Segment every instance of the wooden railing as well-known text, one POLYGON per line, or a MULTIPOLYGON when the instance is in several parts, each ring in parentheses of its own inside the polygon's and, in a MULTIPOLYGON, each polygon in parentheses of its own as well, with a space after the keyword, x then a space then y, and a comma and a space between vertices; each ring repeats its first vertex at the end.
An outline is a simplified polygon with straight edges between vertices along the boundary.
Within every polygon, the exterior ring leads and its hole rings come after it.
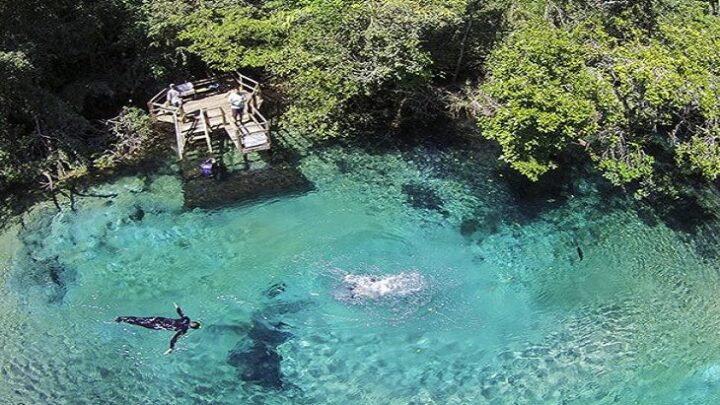
POLYGON ((209 119, 207 114, 207 110, 202 110, 201 113, 201 118, 203 126, 204 135, 209 152, 212 153, 213 151, 212 146, 212 142, 210 136, 211 129, 210 126, 210 119, 209 119))
MULTIPOLYGON (((241 134, 240 128, 233 124, 236 139, 240 140, 239 148, 242 153, 270 148, 270 125, 268 121, 259 111, 262 102, 259 82, 239 73, 226 74, 192 82, 192 96, 206 94, 210 96, 221 94, 231 88, 235 88, 248 94, 246 104, 246 111, 251 121, 256 125, 251 125, 252 131, 245 125, 241 125, 245 132, 241 134), (242 147, 242 137, 259 133, 266 133, 268 143, 247 148, 242 147)), ((160 115, 171 115, 176 135, 178 155, 182 159, 187 141, 204 137, 208 144, 208 148, 212 153, 212 147, 210 138, 212 121, 208 115, 208 111, 219 109, 221 113, 223 125, 228 126, 228 117, 225 110, 221 107, 203 108, 199 106, 194 108, 187 102, 184 107, 176 107, 168 104, 166 99, 169 88, 165 88, 153 96, 147 103, 148 109, 155 123, 160 115), (192 134, 198 130, 197 125, 203 125, 204 136, 196 137, 192 134), (186 128, 185 123, 188 117, 193 117, 190 128, 186 128), (186 111, 187 107, 192 109, 186 111)), ((187 97, 188 93, 182 96, 187 97)))
POLYGON ((257 150, 263 150, 271 148, 270 126, 267 120, 254 105, 248 105, 249 112, 249 116, 252 121, 261 129, 247 132, 245 135, 249 135, 257 133, 262 133, 266 134, 267 144, 247 148, 243 147, 242 149, 242 153, 245 153, 257 150))
MULTIPOLYGON (((260 108, 260 86, 258 82, 240 73, 236 72, 231 74, 217 76, 190 82, 195 90, 201 89, 205 86, 215 83, 219 84, 222 88, 237 88, 242 91, 249 93, 247 105, 251 105, 256 108, 260 108)), ((164 114, 172 114, 181 109, 170 105, 166 102, 167 93, 170 88, 164 88, 154 95, 147 103, 148 110, 155 123, 157 120, 157 115, 164 114)))
MULTIPOLYGON (((182 157, 184 152, 185 141, 184 136, 182 133, 182 130, 180 126, 180 120, 179 120, 176 112, 174 112, 173 117, 174 127, 176 135, 177 149, 179 156, 182 157)), ((153 120, 155 117, 153 114, 153 120)))
POLYGON ((161 100, 165 100, 169 88, 165 88, 159 92, 149 100, 147 104, 148 110, 154 122, 158 120, 156 118, 159 113, 166 113, 175 114, 179 109, 178 107, 170 106, 164 101, 162 103, 158 101, 161 100))
POLYGON ((216 108, 211 108, 204 110, 207 111, 218 110, 222 113, 221 114, 223 125, 227 125, 228 124, 227 117, 225 110, 221 107, 214 107, 216 108))

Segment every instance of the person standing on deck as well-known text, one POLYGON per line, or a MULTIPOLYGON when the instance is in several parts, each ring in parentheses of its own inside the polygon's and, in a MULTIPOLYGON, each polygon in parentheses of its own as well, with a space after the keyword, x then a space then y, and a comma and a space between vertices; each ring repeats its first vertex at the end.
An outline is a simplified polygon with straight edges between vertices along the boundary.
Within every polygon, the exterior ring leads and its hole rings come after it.
POLYGON ((242 123, 245 106, 247 100, 246 93, 240 93, 236 90, 232 90, 229 95, 228 98, 231 107, 232 117, 235 122, 242 123))
POLYGON ((192 321, 187 317, 179 306, 174 303, 175 308, 181 319, 176 319, 161 317, 145 317, 125 316, 117 317, 114 322, 123 323, 127 323, 155 330, 172 330, 177 332, 171 340, 169 349, 163 353, 166 355, 172 352, 178 339, 187 332, 189 328, 198 329, 201 327, 200 322, 192 321))
POLYGON ((167 93, 166 98, 167 101, 169 105, 174 106, 179 108, 182 107, 183 100, 182 99, 180 92, 179 92, 174 84, 170 84, 170 87, 167 93))

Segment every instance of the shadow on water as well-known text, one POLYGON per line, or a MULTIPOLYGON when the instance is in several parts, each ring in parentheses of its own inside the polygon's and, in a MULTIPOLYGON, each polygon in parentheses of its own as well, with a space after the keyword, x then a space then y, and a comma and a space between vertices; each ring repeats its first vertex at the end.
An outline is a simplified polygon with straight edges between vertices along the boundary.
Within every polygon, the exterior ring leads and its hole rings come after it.
POLYGON ((314 185, 292 164, 282 161, 277 162, 269 159, 269 163, 265 167, 259 168, 225 170, 220 166, 217 175, 212 178, 202 177, 197 169, 197 165, 190 166, 183 174, 184 184, 185 207, 190 208, 214 209, 276 197, 307 193, 314 189, 314 185))
POLYGON ((278 346, 293 338, 293 334, 287 330, 291 326, 282 321, 283 316, 295 313, 303 309, 308 303, 304 301, 295 301, 287 302, 279 301, 279 296, 285 289, 285 285, 281 283, 271 286, 264 295, 272 301, 252 314, 251 324, 234 328, 236 330, 245 332, 246 337, 239 341, 230 352, 226 361, 236 369, 241 380, 266 388, 279 390, 289 388, 288 384, 284 381, 281 368, 282 356, 278 351, 278 346))
POLYGON ((584 151, 572 149, 554 158, 559 167, 541 175, 537 181, 532 181, 507 165, 503 165, 497 170, 497 175, 502 178, 508 190, 513 202, 514 211, 517 216, 516 220, 521 223, 531 222, 548 211, 567 204, 571 199, 592 195, 600 198, 591 198, 598 203, 593 207, 596 215, 601 215, 625 205, 628 200, 626 195, 618 188, 611 185, 588 161, 584 151))
MULTIPOLYGON (((593 189, 589 184, 602 183, 600 175, 589 168, 584 157, 574 151, 557 158, 561 168, 546 173, 536 182, 531 181, 499 160, 499 151, 496 144, 484 140, 476 133, 438 129, 406 137, 391 137, 375 134, 356 139, 348 146, 360 149, 369 156, 401 155, 403 160, 417 168, 420 179, 407 182, 400 187, 407 205, 418 210, 434 211, 450 218, 453 205, 449 199, 454 191, 441 188, 452 182, 465 188, 469 194, 480 197, 474 212, 465 214, 458 225, 460 233, 467 237, 496 233, 503 223, 514 223, 523 224, 537 220, 540 216, 561 206, 573 198, 581 196, 593 189)), ((367 162, 340 157, 333 160, 341 173, 346 174, 367 170, 367 162)), ((371 167, 381 176, 386 175, 382 167, 371 167)), ((607 200, 597 206, 601 210, 609 209, 607 200)))
POLYGON ((447 217, 448 213, 443 206, 444 203, 436 191, 430 186, 418 183, 409 183, 402 186, 402 190, 406 197, 406 203, 416 209, 422 209, 439 212, 447 217))
POLYGON ((713 200, 717 199, 717 190, 713 189, 704 190, 712 195, 707 198, 703 199, 701 195, 702 191, 695 190, 676 199, 664 198, 638 204, 636 210, 638 216, 642 221, 651 226, 661 223, 674 231, 684 240, 692 245, 696 253, 704 258, 713 259, 720 257, 720 248, 717 242, 717 236, 720 231, 720 222, 717 213, 718 207, 713 205, 713 200))
POLYGON ((706 207, 694 196, 687 195, 680 199, 672 200, 662 200, 643 204, 638 207, 638 213, 640 217, 650 225, 653 225, 658 219, 666 225, 674 231, 689 234, 693 234, 705 225, 718 219, 717 215, 710 208, 706 207))
POLYGON ((556 170, 545 174, 537 181, 533 182, 517 172, 509 168, 499 169, 498 175, 505 179, 505 183, 513 200, 517 219, 526 222, 533 221, 548 209, 565 204, 570 197, 578 192, 569 171, 556 170))
POLYGON ((490 235, 498 232, 503 222, 503 215, 499 212, 489 212, 491 213, 482 214, 478 213, 471 217, 464 217, 461 221, 459 227, 459 232, 463 237, 470 238, 474 235, 480 234, 483 235, 490 235))
POLYGON ((281 196, 307 193, 314 189, 313 184, 299 171, 293 166, 273 166, 242 172, 241 171, 229 173, 223 178, 217 179, 211 179, 198 176, 186 180, 184 185, 185 205, 188 208, 214 209, 281 196))

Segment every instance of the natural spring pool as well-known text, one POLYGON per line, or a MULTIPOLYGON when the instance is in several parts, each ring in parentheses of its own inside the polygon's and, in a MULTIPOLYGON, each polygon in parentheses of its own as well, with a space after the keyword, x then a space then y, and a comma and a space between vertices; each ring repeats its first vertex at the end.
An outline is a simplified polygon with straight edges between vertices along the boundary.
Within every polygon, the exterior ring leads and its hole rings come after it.
POLYGON ((7 404, 582 404, 597 403, 706 404, 720 401, 720 274, 719 223, 712 217, 690 224, 683 220, 667 221, 595 181, 576 180, 547 194, 513 185, 491 155, 478 149, 418 145, 374 151, 356 147, 330 147, 299 160, 298 169, 313 187, 304 191, 210 209, 187 209, 182 179, 170 173, 125 178, 94 188, 96 193, 117 193, 113 198, 81 198, 76 212, 39 205, 23 215, 24 226, 10 223, 0 238, 0 403, 7 404), (174 316, 173 301, 204 326, 181 338, 175 353, 162 356, 172 334, 112 323, 117 315, 174 316), (397 289, 380 296, 349 296, 347 280, 379 280, 396 274, 407 276, 397 289))

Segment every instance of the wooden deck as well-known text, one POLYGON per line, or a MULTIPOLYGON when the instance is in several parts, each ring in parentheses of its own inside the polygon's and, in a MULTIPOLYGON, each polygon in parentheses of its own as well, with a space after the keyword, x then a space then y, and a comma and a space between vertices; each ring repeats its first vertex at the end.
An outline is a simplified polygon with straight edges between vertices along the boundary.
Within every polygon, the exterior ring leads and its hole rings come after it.
POLYGON ((168 88, 161 91, 148 102, 148 107, 155 122, 166 122, 174 125, 176 136, 178 156, 182 159, 188 145, 200 141, 204 141, 209 152, 213 152, 212 137, 228 136, 239 152, 243 154, 270 149, 271 143, 269 124, 259 111, 262 101, 258 82, 240 74, 236 74, 193 82, 193 92, 183 96, 183 106, 179 108, 166 104, 165 100, 168 88), (247 93, 247 100, 244 117, 237 123, 233 121, 227 96, 233 88, 247 93))

